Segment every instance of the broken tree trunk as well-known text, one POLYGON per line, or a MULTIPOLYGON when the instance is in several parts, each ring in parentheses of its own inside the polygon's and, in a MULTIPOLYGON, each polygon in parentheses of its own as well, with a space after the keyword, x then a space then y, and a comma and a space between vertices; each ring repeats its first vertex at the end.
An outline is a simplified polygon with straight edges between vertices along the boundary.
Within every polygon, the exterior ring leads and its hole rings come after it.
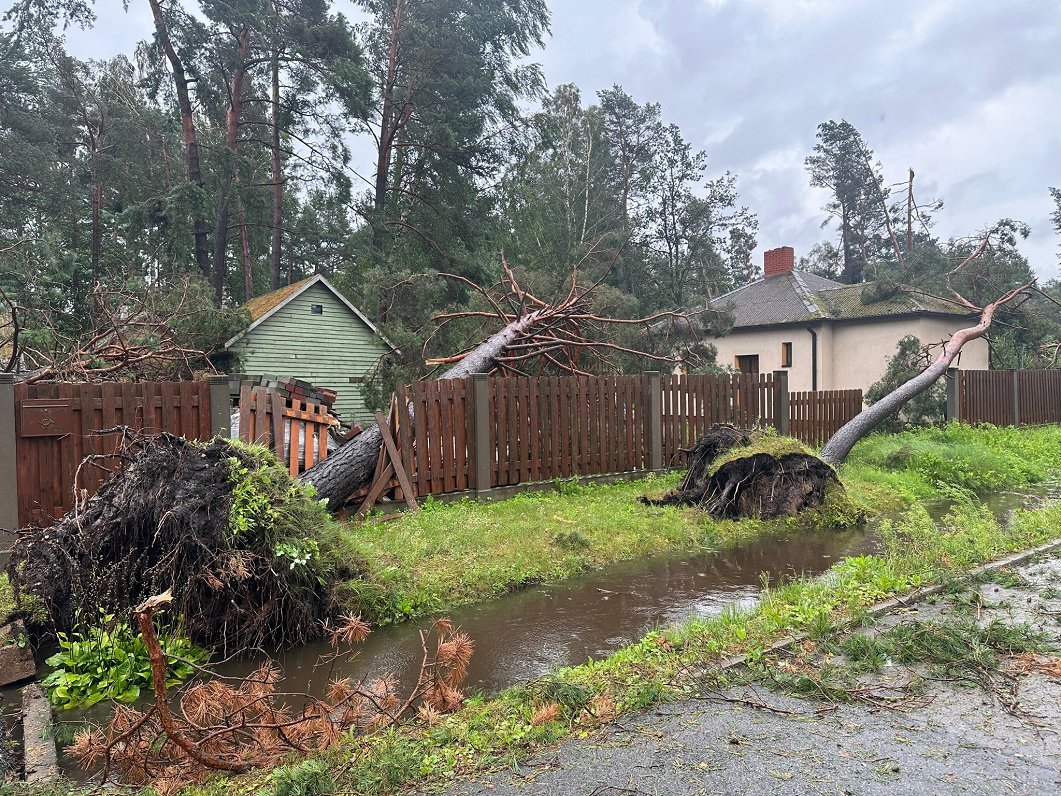
MULTIPOLYGON (((659 344, 672 348, 675 338, 687 339, 694 329, 690 319, 721 318, 721 314, 707 309, 692 311, 664 311, 647 318, 610 318, 596 314, 592 305, 593 294, 611 270, 586 287, 579 284, 579 265, 572 267, 568 293, 547 303, 523 289, 502 255, 502 281, 487 289, 455 274, 439 274, 479 293, 490 309, 439 313, 434 319, 439 328, 456 319, 497 320, 501 329, 463 354, 427 361, 428 365, 453 365, 439 379, 460 379, 478 373, 499 372, 525 375, 529 363, 576 375, 590 375, 582 363, 583 359, 612 371, 617 370, 609 355, 630 355, 673 366, 680 357, 622 345, 609 338, 606 329, 641 327, 643 340, 650 345, 659 344)), ((302 475, 300 481, 314 486, 333 512, 343 506, 350 497, 370 484, 383 440, 376 427, 363 433, 302 475)), ((702 322, 695 326, 702 330, 708 327, 702 322)))
MULTIPOLYGON (((382 438, 378 427, 373 426, 300 476, 302 482, 312 485, 320 498, 327 499, 329 509, 335 511, 342 507, 350 497, 370 484, 382 444, 382 438)), ((459 379, 492 370, 507 348, 526 334, 539 321, 540 311, 535 311, 512 321, 499 331, 482 342, 439 377, 440 380, 459 379)))

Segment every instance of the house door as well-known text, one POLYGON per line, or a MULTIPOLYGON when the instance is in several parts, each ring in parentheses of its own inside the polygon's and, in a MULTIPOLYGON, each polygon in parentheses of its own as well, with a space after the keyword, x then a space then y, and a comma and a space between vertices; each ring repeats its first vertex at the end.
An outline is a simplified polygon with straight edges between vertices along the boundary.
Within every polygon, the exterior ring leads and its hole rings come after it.
POLYGON ((739 355, 735 357, 736 363, 736 368, 740 373, 747 374, 759 374, 759 355, 739 355))

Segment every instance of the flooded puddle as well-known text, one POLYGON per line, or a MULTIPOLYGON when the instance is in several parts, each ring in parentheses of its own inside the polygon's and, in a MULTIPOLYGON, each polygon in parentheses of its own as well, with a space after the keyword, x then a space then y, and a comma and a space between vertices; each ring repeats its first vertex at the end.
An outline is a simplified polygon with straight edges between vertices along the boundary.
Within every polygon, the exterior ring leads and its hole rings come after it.
MULTIPOLYGON (((729 606, 754 604, 765 575, 773 582, 799 576, 820 574, 842 557, 873 551, 877 536, 867 529, 803 533, 752 542, 730 551, 643 560, 605 568, 573 581, 530 588, 511 595, 447 612, 447 616, 470 635, 477 645, 464 690, 493 693, 511 685, 532 680, 559 668, 603 657, 638 640, 654 628, 670 626, 690 618, 715 616, 729 606)), ((359 658, 332 671, 314 666, 331 648, 322 643, 291 650, 277 657, 287 676, 284 690, 321 694, 331 673, 369 678, 389 672, 413 680, 421 655, 420 630, 428 628, 432 620, 420 620, 375 630, 361 646, 359 658)), ((247 664, 226 665, 226 674, 243 674, 247 664)))

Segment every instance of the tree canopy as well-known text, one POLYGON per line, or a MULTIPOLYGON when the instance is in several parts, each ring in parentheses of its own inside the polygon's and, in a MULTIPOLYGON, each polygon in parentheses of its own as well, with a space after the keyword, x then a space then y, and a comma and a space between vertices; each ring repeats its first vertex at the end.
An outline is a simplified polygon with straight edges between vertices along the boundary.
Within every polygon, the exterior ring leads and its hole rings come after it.
MULTIPOLYGON (((58 316, 31 334, 73 341, 100 323, 100 297, 192 290, 214 307, 193 339, 205 347, 222 343, 247 299, 315 273, 325 273, 398 345, 403 358, 385 363, 388 380, 425 375, 427 360, 459 351, 481 331, 472 320, 461 320, 430 336, 425 326, 435 314, 475 309, 483 300, 480 290, 502 278, 501 253, 527 288, 547 297, 561 290, 574 265, 593 290, 596 312, 626 318, 704 307, 712 298, 756 278, 757 219, 738 194, 738 177, 696 145, 652 98, 634 98, 618 84, 587 97, 573 84, 548 87, 534 57, 550 32, 545 0, 357 0, 353 21, 331 0, 128 0, 151 14, 153 34, 125 55, 85 61, 67 51, 65 29, 94 25, 94 0, 18 0, 9 7, 0 40, 0 238, 0 327, 10 331, 11 319, 58 316)), ((810 183, 827 190, 826 223, 838 233, 805 253, 801 266, 846 282, 877 280, 885 292, 899 282, 938 294, 969 241, 938 239, 931 224, 942 203, 914 199, 912 170, 906 181, 889 185, 869 145, 852 123, 823 121, 806 163, 810 183)), ((1005 362, 1040 362, 1056 334, 1057 308, 1046 301, 1025 304, 995 347, 1005 362)), ((962 276, 964 290, 976 297, 1025 279, 1031 271, 1016 245, 1025 230, 1014 221, 1009 239, 962 276)), ((1061 233, 1061 192, 1054 188, 1055 223, 1061 233)))

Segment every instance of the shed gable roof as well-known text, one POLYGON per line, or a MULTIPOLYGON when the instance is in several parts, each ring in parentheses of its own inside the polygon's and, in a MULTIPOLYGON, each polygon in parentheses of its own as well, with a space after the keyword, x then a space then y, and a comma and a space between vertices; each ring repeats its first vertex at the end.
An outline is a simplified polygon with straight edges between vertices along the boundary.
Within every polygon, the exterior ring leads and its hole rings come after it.
POLYGON ((937 298, 901 291, 887 298, 865 302, 862 295, 871 283, 846 285, 806 272, 795 270, 780 275, 762 278, 710 301, 711 309, 727 311, 734 316, 734 328, 765 326, 825 320, 843 320, 924 314, 969 315, 968 310, 937 298))
POLYGON ((349 311, 361 321, 390 348, 394 351, 398 350, 366 316, 340 293, 323 275, 318 274, 285 287, 252 299, 245 304, 244 308, 250 315, 251 323, 247 328, 225 343, 227 349, 249 333, 266 322, 294 300, 315 285, 321 285, 334 295, 349 311))

